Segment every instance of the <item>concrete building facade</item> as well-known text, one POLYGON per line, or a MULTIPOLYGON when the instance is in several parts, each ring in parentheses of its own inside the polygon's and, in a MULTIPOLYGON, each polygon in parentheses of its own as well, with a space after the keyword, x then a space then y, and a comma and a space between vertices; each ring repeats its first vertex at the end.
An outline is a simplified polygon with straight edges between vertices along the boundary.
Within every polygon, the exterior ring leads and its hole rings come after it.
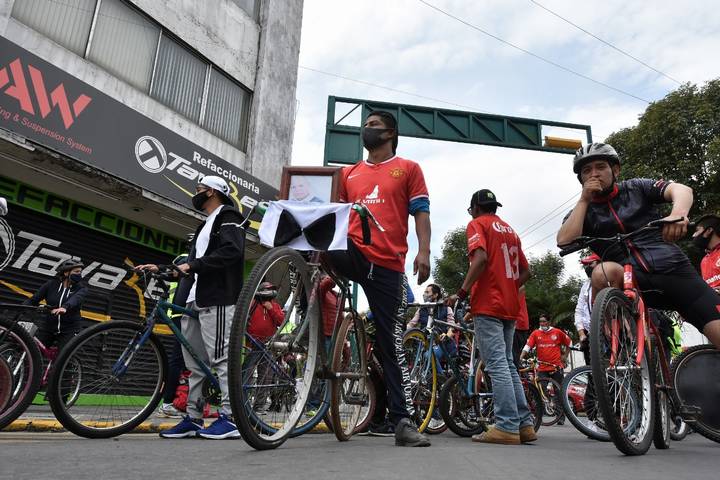
MULTIPOLYGON (((19 300, 47 278, 62 259, 77 255, 94 267, 83 274, 103 290, 122 288, 122 263, 167 260, 185 249, 183 240, 203 217, 190 208, 190 197, 200 175, 221 175, 229 181, 237 207, 246 214, 259 202, 272 200, 277 193, 282 167, 290 163, 295 113, 295 98, 303 1, 293 0, 0 0, 0 195, 10 200, 10 212, 0 233, 0 299, 19 300)), ((260 252, 248 241, 250 259, 260 252)), ((252 235, 256 220, 247 229, 252 235)))

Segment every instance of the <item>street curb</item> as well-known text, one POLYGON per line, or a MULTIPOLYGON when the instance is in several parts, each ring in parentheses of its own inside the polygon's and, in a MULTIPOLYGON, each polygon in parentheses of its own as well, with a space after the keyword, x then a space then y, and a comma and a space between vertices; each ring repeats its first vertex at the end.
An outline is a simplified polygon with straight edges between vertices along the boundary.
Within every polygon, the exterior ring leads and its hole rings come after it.
MULTIPOLYGON (((63 432, 65 430, 61 423, 56 420, 38 419, 35 420, 21 419, 13 422, 2 430, 8 432, 20 432, 24 431, 31 432, 63 432)), ((130 433, 158 433, 163 430, 172 428, 176 423, 168 422, 156 423, 150 422, 144 422, 130 433)), ((307 433, 330 433, 330 431, 324 422, 320 422, 315 428, 307 433)))

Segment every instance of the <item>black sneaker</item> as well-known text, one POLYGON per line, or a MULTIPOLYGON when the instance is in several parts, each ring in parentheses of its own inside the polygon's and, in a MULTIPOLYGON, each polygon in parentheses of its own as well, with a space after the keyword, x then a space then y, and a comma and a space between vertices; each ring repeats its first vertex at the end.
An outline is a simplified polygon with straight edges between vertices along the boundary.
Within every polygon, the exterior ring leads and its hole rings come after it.
POLYGON ((428 437, 418 432, 417 428, 414 426, 408 418, 403 418, 397 423, 395 430, 395 442, 396 446, 417 447, 427 447, 431 445, 431 443, 428 437))
POLYGON ((395 427, 387 420, 382 423, 376 424, 374 423, 370 423, 367 434, 371 436, 386 437, 394 436, 395 432, 395 427))

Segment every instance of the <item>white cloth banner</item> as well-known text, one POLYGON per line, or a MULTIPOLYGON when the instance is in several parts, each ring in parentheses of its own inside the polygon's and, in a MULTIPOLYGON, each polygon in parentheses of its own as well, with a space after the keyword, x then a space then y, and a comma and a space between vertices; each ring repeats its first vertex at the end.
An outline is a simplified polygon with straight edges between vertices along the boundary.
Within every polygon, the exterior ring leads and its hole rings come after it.
MULTIPOLYGON (((275 247, 275 239, 278 234, 278 226, 281 221, 281 216, 284 210, 291 215, 302 230, 324 216, 335 213, 335 222, 334 231, 327 231, 328 236, 333 235, 327 250, 347 250, 347 241, 349 217, 352 205, 347 203, 310 203, 286 200, 270 202, 259 229, 259 236, 262 244, 269 247, 275 247)), ((285 245, 297 250, 304 251, 319 250, 309 243, 304 234, 302 234, 285 245)))

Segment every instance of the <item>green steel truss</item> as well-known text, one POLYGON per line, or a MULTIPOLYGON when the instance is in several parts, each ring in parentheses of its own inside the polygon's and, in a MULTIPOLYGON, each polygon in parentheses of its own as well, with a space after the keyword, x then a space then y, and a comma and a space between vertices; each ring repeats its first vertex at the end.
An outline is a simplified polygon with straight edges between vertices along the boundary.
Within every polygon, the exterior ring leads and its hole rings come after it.
POLYGON ((342 121, 359 108, 363 120, 371 111, 384 110, 393 113, 398 120, 398 134, 402 136, 513 148, 560 153, 574 153, 573 149, 547 147, 543 145, 542 127, 557 127, 585 131, 587 142, 592 142, 591 126, 542 120, 445 109, 330 96, 328 104, 324 160, 325 165, 334 164, 355 164, 363 155, 360 126, 341 125, 342 121), (337 103, 356 105, 345 115, 335 122, 337 103))

